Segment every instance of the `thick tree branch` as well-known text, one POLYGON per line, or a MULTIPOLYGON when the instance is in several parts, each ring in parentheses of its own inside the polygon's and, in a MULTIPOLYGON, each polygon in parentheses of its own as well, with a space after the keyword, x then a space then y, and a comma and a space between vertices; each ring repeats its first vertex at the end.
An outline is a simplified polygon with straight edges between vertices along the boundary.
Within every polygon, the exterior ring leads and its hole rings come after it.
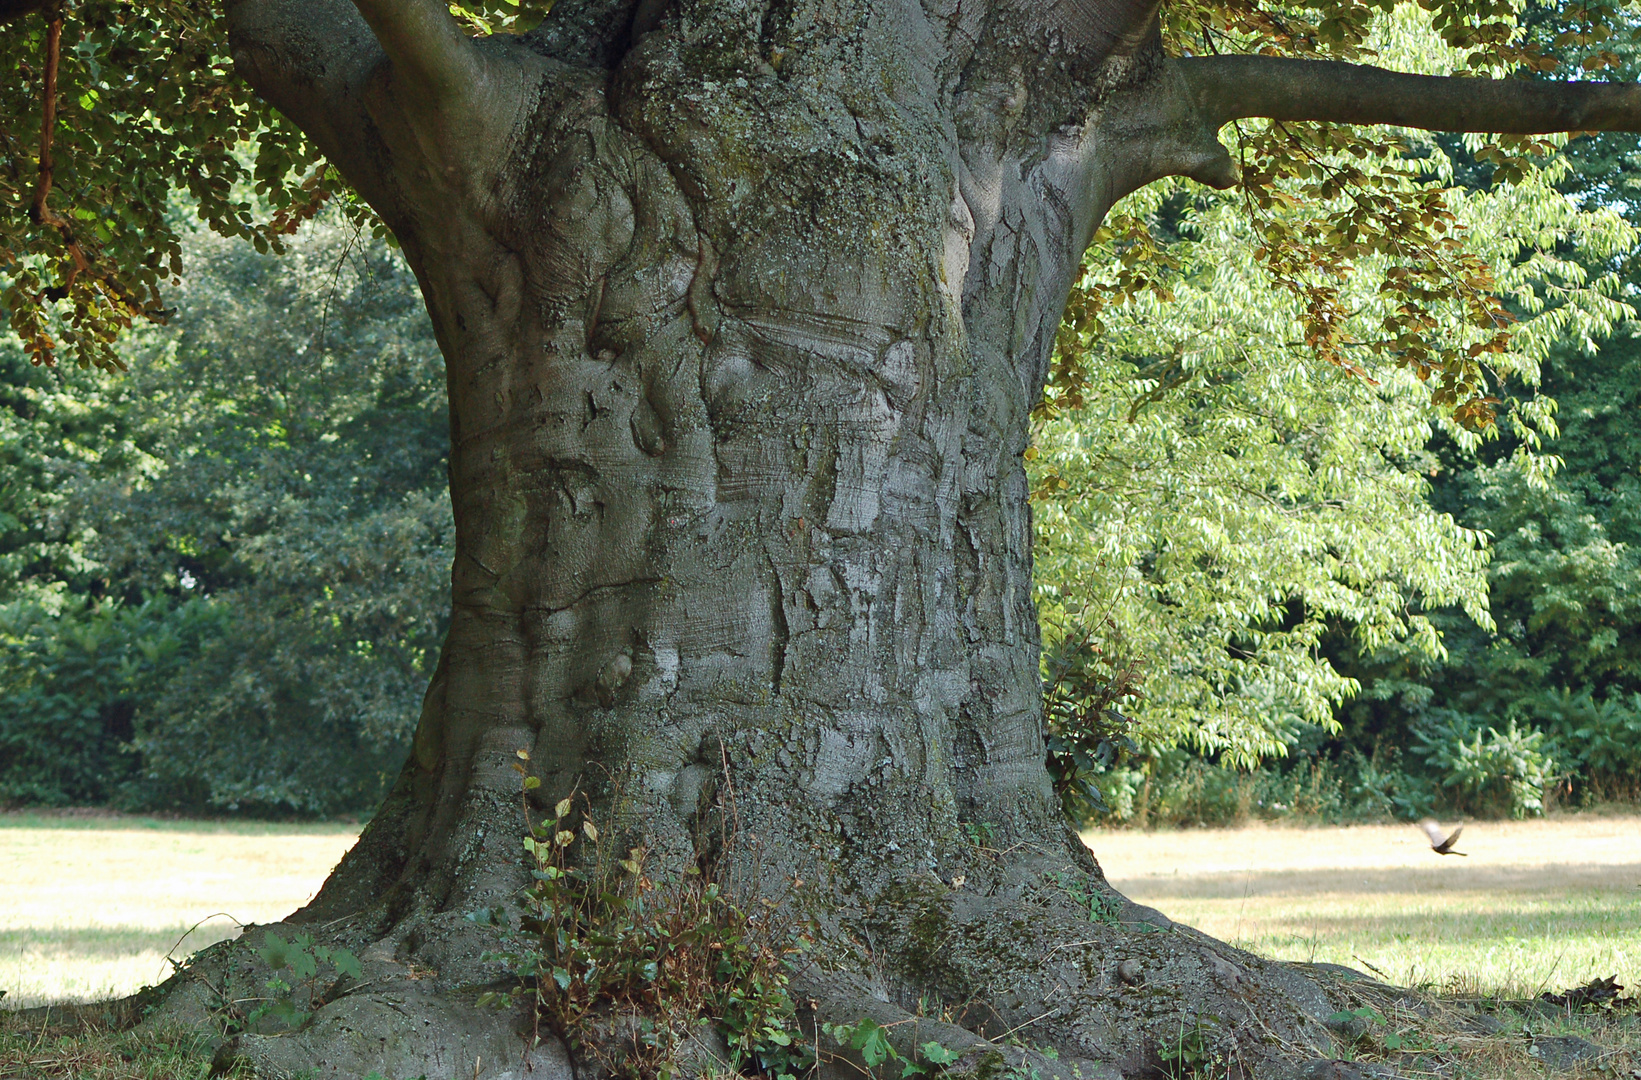
POLYGON ((42 96, 42 116, 37 183, 32 209, 32 218, 44 224, 58 226, 59 222, 49 210, 48 201, 54 178, 53 146, 56 121, 62 20, 59 16, 48 22, 42 96))
POLYGON ((1085 56, 1100 59, 1115 55, 1128 55, 1156 34, 1156 19, 1162 0, 1047 0, 1023 5, 1034 20, 1067 42, 1073 43, 1085 56))
POLYGON ((488 192, 525 89, 519 50, 511 40, 480 45, 465 36, 440 0, 228 0, 231 41, 237 67, 258 93, 296 123, 397 231, 416 177, 438 177, 439 193, 422 195, 444 205, 453 191, 488 192))
POLYGON ((1215 127, 1239 118, 1391 125, 1438 131, 1526 134, 1607 130, 1641 131, 1641 84, 1537 81, 1412 75, 1348 63, 1256 56, 1223 56, 1181 59, 1175 62, 1191 89, 1202 117, 1215 127))
POLYGON ((368 77, 383 62, 383 54, 370 28, 347 0, 229 0, 227 11, 231 46, 237 70, 261 97, 293 121, 376 207, 385 181, 363 95, 368 77))
POLYGON ((423 106, 457 106, 477 88, 484 76, 484 66, 474 41, 465 35, 440 0, 353 0, 355 6, 371 27, 399 77, 406 84, 404 90, 415 95, 423 106))
POLYGON ((65 295, 78 277, 90 269, 89 260, 82 246, 74 236, 70 222, 50 209, 49 198, 54 180, 54 159, 53 150, 57 111, 58 79, 63 21, 59 13, 48 22, 42 96, 42 117, 36 188, 30 212, 31 218, 42 225, 57 229, 74 264, 61 284, 46 291, 46 298, 55 299, 65 295))

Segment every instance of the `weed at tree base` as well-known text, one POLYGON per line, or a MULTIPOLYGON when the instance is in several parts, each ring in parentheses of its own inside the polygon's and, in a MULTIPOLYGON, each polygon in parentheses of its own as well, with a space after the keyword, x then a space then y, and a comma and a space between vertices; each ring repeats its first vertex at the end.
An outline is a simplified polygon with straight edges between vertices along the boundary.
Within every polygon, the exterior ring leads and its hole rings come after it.
MULTIPOLYGON (((507 946, 493 955, 522 981, 511 993, 482 995, 481 1005, 533 994, 539 1019, 570 1045, 611 1072, 638 1080, 669 1080, 685 1063, 697 1071, 754 1072, 785 1080, 807 1073, 815 1058, 812 1049, 795 1034, 795 1005, 788 991, 787 958, 803 947, 805 938, 782 923, 774 903, 742 902, 712 870, 691 865, 676 873, 652 876, 643 847, 628 848, 623 859, 607 849, 606 835, 567 798, 558 803, 550 820, 532 825, 522 844, 535 865, 516 926, 505 911, 485 908, 468 914, 473 921, 503 927, 507 946)), ((734 847, 735 837, 726 830, 720 855, 734 847)), ((540 785, 536 777, 525 776, 525 792, 540 785)))

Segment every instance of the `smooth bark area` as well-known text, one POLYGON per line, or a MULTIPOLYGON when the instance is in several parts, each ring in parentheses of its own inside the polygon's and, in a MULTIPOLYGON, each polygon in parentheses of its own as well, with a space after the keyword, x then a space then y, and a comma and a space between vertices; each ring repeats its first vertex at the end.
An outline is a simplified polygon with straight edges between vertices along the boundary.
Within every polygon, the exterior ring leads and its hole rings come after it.
MULTIPOLYGON (((963 1050, 960 1072, 1012 1067, 1054 1077, 1145 1076, 1180 1032, 1202 1020, 1222 1058, 1244 1074, 1310 1076, 1336 1049, 1324 1022, 1343 999, 1311 976, 1243 954, 1118 898, 1059 814, 1044 767, 1027 485, 1020 459, 1065 299, 1091 233, 1112 202, 1150 180, 1180 173, 1223 187, 1235 177, 1216 130, 1229 117, 1257 115, 1463 125, 1505 107, 1571 126, 1627 123, 1628 96, 1442 89, 1409 106, 1402 76, 1262 60, 1170 61, 1146 5, 875 0, 561 0, 541 29, 523 38, 466 39, 434 0, 240 0, 230 5, 238 65, 262 94, 305 128, 393 228, 418 276, 449 367, 456 544, 453 624, 399 785, 318 898, 291 921, 362 952, 368 982, 295 1038, 242 1038, 231 1049, 273 1072, 316 1064, 326 1076, 368 1067, 522 1076, 523 1049, 500 1061, 494 1046, 520 1018, 471 1011, 473 989, 499 978, 478 956, 493 943, 462 914, 508 901, 524 884, 516 751, 529 751, 542 807, 580 790, 603 820, 671 865, 727 858, 763 893, 819 913, 833 966, 799 971, 795 988, 821 1021, 907 1021, 895 1037, 963 1050), (731 810, 742 839, 729 853, 702 841, 731 810)), ((195 983, 223 996, 256 977, 227 953, 200 963, 195 983)), ((534 1076, 568 1067, 537 1055, 534 1076)))
POLYGON ((1406 74, 1363 65, 1262 56, 1213 56, 1175 61, 1196 93, 1200 109, 1220 124, 1246 117, 1359 124, 1382 124, 1442 131, 1524 134, 1613 130, 1634 131, 1641 127, 1641 85, 1618 83, 1551 83, 1514 79, 1438 77, 1406 74))

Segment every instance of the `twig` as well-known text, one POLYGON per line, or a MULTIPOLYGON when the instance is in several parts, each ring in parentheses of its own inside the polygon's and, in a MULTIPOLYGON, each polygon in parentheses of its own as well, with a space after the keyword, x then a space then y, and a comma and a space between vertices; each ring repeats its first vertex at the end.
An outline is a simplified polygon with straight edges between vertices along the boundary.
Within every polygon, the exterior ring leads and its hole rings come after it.
POLYGON ((36 222, 59 230, 75 264, 61 288, 66 293, 80 273, 89 271, 89 261, 72 233, 69 222, 49 209, 48 200, 54 177, 53 143, 57 114, 58 80, 63 20, 59 11, 50 21, 47 28, 42 114, 37 184, 30 214, 36 222))
POLYGON ((381 981, 380 979, 374 979, 355 984, 338 994, 332 1001, 350 996, 359 991, 370 986, 375 985, 381 981))
POLYGON ((728 805, 733 823, 733 830, 729 839, 732 845, 738 838, 740 829, 740 821, 738 813, 738 806, 732 781, 727 756, 727 748, 721 736, 718 737, 726 793, 728 797, 728 805))
POLYGON ((204 917, 195 923, 176 940, 167 952, 165 962, 180 968, 172 958, 171 954, 178 948, 185 939, 207 921, 220 916, 230 918, 242 931, 247 926, 230 913, 224 912, 218 912, 204 917))
POLYGON ((1050 1010, 1018 1025, 1004 1032, 1001 1036, 988 1040, 995 1043, 1003 1041, 1015 1033, 1052 1015, 1057 1010, 1050 1010))
POLYGON ((1388 980, 1389 977, 1379 968, 1357 955, 1353 953, 1352 958, 1356 960, 1364 966, 1382 979, 1388 980))
POLYGON ((1089 939, 1089 940, 1069 942, 1058 945, 1050 951, 1050 956, 1059 951, 1067 949, 1079 948, 1103 943, 1098 939, 1089 939))
POLYGON ((49 1023, 49 1019, 51 1006, 47 1005, 42 1016, 42 1025, 38 1036, 35 1043, 27 1053, 31 1056, 36 1053, 43 1042, 49 1023))
POLYGON ((47 200, 53 181, 53 164, 52 151, 57 108, 57 79, 59 66, 62 19, 60 13, 47 24, 42 120, 38 161, 38 179, 31 213, 36 221, 53 225, 58 224, 47 207, 47 200))
POLYGON ((314 364, 322 363, 324 352, 329 310, 334 297, 341 270, 355 243, 362 234, 362 227, 355 226, 354 232, 348 239, 333 269, 330 284, 327 289, 322 311, 321 323, 317 337, 314 364))

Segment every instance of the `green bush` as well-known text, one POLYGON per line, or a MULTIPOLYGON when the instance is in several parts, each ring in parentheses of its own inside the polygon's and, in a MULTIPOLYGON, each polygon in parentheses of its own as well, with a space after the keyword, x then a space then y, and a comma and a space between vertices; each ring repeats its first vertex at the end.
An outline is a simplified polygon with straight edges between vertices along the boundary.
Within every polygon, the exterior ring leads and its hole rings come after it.
POLYGON ((1114 823, 1208 827, 1234 825, 1256 818, 1268 820, 1291 817, 1332 820, 1341 817, 1338 785, 1328 764, 1307 761, 1286 772, 1270 765, 1254 770, 1239 769, 1205 759, 1175 746, 1150 755, 1125 768, 1111 770, 1102 777, 1102 791, 1111 811, 1108 820, 1114 823))
POLYGON ((1097 778, 1108 811, 1098 819, 1104 823, 1161 826, 1233 826, 1257 819, 1332 823, 1410 819, 1430 814, 1443 805, 1439 785, 1424 774, 1405 771, 1400 754, 1394 750, 1367 755, 1354 748, 1338 759, 1306 752, 1249 770, 1235 768, 1176 747, 1146 756, 1129 756, 1121 766, 1103 771, 1097 778))
POLYGON ((1491 726, 1483 728, 1473 717, 1451 710, 1433 709, 1413 728, 1413 753, 1423 758, 1438 775, 1441 787, 1453 793, 1453 806, 1462 812, 1483 816, 1509 816, 1517 819, 1542 813, 1545 788, 1554 775, 1554 762, 1546 747, 1544 732, 1521 728, 1512 719, 1503 733, 1491 726))
POLYGON ((110 805, 124 810, 239 811, 278 815, 324 815, 368 809, 395 775, 404 753, 404 721, 393 703, 415 692, 402 672, 415 670, 385 647, 368 656, 351 655, 347 645, 279 603, 258 611, 229 599, 193 598, 179 603, 162 595, 141 605, 71 601, 58 612, 32 601, 0 606, 0 805, 110 805), (387 702, 386 716, 374 719, 367 708, 374 698, 387 702), (358 686, 333 685, 351 677, 358 686))
POLYGON ((1578 692, 1554 691, 1536 695, 1529 707, 1537 726, 1544 731, 1558 763, 1568 769, 1571 792, 1585 803, 1613 800, 1641 801, 1641 693, 1598 699, 1588 689, 1578 692))
POLYGON ((160 785, 143 772, 141 756, 135 752, 139 703, 154 694, 198 653, 201 641, 221 631, 223 608, 198 599, 178 604, 162 598, 134 606, 73 601, 56 613, 39 604, 19 602, 0 607, 0 802, 53 806, 115 803, 148 807, 197 801, 197 792, 187 778, 160 785))
POLYGON ((1138 662, 1120 658, 1112 644, 1120 641, 1120 634, 1108 619, 1094 631, 1074 621, 1043 653, 1046 764, 1063 811, 1072 822, 1085 823, 1111 811, 1103 793, 1099 777, 1139 749, 1126 733, 1130 722, 1116 707, 1119 702, 1137 696, 1138 662))
POLYGON ((452 524, 447 487, 448 427, 442 362, 410 273, 396 253, 322 214, 275 260, 200 229, 184 243, 190 274, 171 295, 179 312, 165 327, 138 328, 120 346, 130 372, 114 377, 32 367, 16 346, 0 342, 0 605, 12 604, 0 695, 0 798, 13 804, 114 804, 125 809, 316 815, 363 812, 375 805, 400 768, 448 619, 452 524), (144 653, 168 634, 179 641, 172 653, 144 653))

